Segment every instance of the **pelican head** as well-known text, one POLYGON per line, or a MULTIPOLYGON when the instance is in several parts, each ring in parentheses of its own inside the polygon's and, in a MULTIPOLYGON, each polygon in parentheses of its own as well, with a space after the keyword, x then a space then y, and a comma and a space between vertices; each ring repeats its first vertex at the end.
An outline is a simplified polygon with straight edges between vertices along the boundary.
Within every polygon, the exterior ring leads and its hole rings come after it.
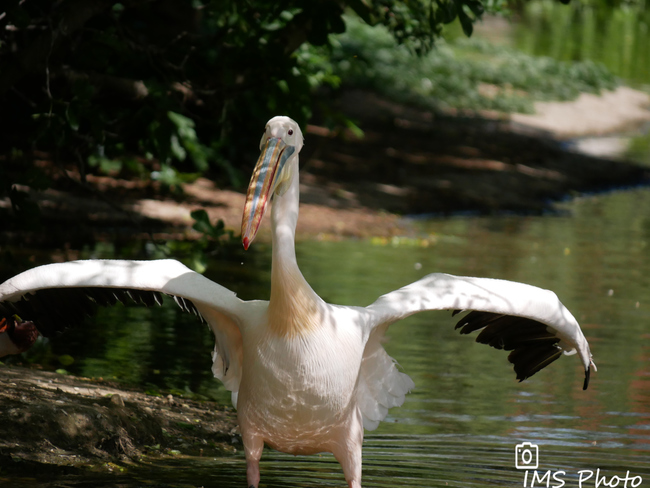
POLYGON ((283 116, 276 116, 269 120, 260 142, 261 153, 256 165, 248 188, 242 221, 242 240, 245 250, 249 247, 255 237, 267 206, 270 197, 274 194, 282 195, 288 188, 294 172, 298 170, 298 155, 303 145, 303 137, 299 125, 289 117, 283 116))

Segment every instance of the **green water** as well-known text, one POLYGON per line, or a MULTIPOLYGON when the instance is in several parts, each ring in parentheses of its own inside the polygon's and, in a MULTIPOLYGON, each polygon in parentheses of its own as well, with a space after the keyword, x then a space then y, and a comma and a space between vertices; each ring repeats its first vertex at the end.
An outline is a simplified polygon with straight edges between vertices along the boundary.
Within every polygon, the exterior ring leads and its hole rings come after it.
MULTIPOLYGON (((367 433, 364 449, 364 486, 455 486, 459 487, 524 486, 524 471, 515 469, 515 446, 525 441, 539 445, 539 474, 553 471, 549 486, 579 487, 580 476, 595 475, 581 485, 594 487, 597 468, 610 484, 613 476, 640 476, 645 487, 650 480, 650 189, 640 189, 581 198, 562 205, 558 216, 463 217, 414 223, 417 238, 387 241, 300 242, 296 253, 305 276, 319 294, 332 303, 363 305, 371 303, 376 297, 434 271, 517 280, 553 289, 581 323, 599 369, 586 392, 581 389, 583 376, 577 357, 563 357, 524 383, 518 383, 504 353, 479 344, 453 330, 454 321, 447 312, 420 314, 391 327, 386 348, 417 384, 402 408, 393 409, 377 431, 367 433)), ((210 375, 211 333, 170 305, 161 309, 117 308, 103 312, 84 334, 69 334, 66 340, 53 341, 40 353, 57 368, 56 357, 69 353, 76 361, 67 369, 81 375, 111 377, 156 388, 173 388, 215 397, 228 403, 228 396, 210 375)), ((245 487, 245 463, 240 448, 238 454, 224 458, 186 458, 158 465, 146 465, 119 477, 119 486, 166 486, 245 487)), ((331 455, 296 457, 266 450, 261 465, 263 487, 345 486, 341 470, 331 455)), ((232 261, 212 263, 207 275, 248 298, 268 297, 270 246, 261 243, 232 261)), ((64 486, 118 486, 115 478, 66 478, 64 486)), ((12 480, 18 486, 45 486, 42 481, 12 480)), ((87 257, 105 257, 89 251, 87 257)))

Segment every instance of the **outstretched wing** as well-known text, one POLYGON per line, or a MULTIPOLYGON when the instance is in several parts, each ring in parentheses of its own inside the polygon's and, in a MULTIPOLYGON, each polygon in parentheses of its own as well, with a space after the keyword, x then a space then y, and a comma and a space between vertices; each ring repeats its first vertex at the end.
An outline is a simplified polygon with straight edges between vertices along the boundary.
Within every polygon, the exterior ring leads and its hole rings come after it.
POLYGON ((460 319, 456 327, 463 335, 482 329, 476 340, 499 349, 512 351, 509 356, 520 381, 531 376, 555 360, 563 353, 568 355, 577 352, 585 369, 584 390, 588 386, 591 366, 595 366, 591 358, 589 346, 578 323, 553 292, 524 284, 496 279, 461 277, 444 274, 431 274, 416 282, 382 296, 367 308, 371 315, 370 326, 375 330, 385 330, 386 326, 420 311, 435 310, 472 311, 460 319))
POLYGON ((236 297, 235 293, 195 272, 175 260, 136 261, 116 260, 87 260, 45 265, 23 272, 0 285, 0 317, 11 318, 15 313, 22 320, 31 321, 42 335, 48 337, 69 327, 81 325, 86 316, 92 315, 98 305, 106 306, 121 302, 133 302, 149 306, 162 303, 162 294, 171 295, 183 310, 198 315, 208 322, 216 337, 214 372, 231 391, 237 391, 241 374, 242 348, 239 327, 245 311, 245 303, 236 297))

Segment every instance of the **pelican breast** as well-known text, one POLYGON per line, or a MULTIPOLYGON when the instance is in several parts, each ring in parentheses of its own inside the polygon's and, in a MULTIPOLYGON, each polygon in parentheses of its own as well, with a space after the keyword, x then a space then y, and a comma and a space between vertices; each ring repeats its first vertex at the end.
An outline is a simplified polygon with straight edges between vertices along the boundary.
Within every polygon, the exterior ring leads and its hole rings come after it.
POLYGON ((272 327, 267 326, 245 331, 242 335, 245 365, 241 382, 237 408, 240 421, 253 426, 268 440, 274 438, 274 444, 284 437, 293 439, 293 443, 305 436, 315 438, 334 425, 345 422, 351 409, 357 409, 356 385, 366 340, 360 327, 354 326, 354 310, 323 304, 318 308, 321 318, 318 327, 310 327, 300 334, 289 337, 275 334, 272 327))

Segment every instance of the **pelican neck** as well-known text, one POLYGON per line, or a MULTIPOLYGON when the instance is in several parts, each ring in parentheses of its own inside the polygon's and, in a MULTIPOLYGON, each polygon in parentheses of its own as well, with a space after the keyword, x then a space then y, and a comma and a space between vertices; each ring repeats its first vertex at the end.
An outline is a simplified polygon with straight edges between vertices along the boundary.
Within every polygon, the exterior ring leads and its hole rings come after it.
POLYGON ((272 320, 285 322, 285 317, 303 317, 302 323, 286 324, 282 327, 285 333, 292 335, 299 333, 310 319, 306 319, 315 313, 322 301, 307 282, 303 276, 298 266, 295 250, 295 233, 299 209, 299 191, 298 172, 296 167, 289 187, 284 195, 274 195, 272 205, 272 267, 271 294, 269 307, 272 320))

